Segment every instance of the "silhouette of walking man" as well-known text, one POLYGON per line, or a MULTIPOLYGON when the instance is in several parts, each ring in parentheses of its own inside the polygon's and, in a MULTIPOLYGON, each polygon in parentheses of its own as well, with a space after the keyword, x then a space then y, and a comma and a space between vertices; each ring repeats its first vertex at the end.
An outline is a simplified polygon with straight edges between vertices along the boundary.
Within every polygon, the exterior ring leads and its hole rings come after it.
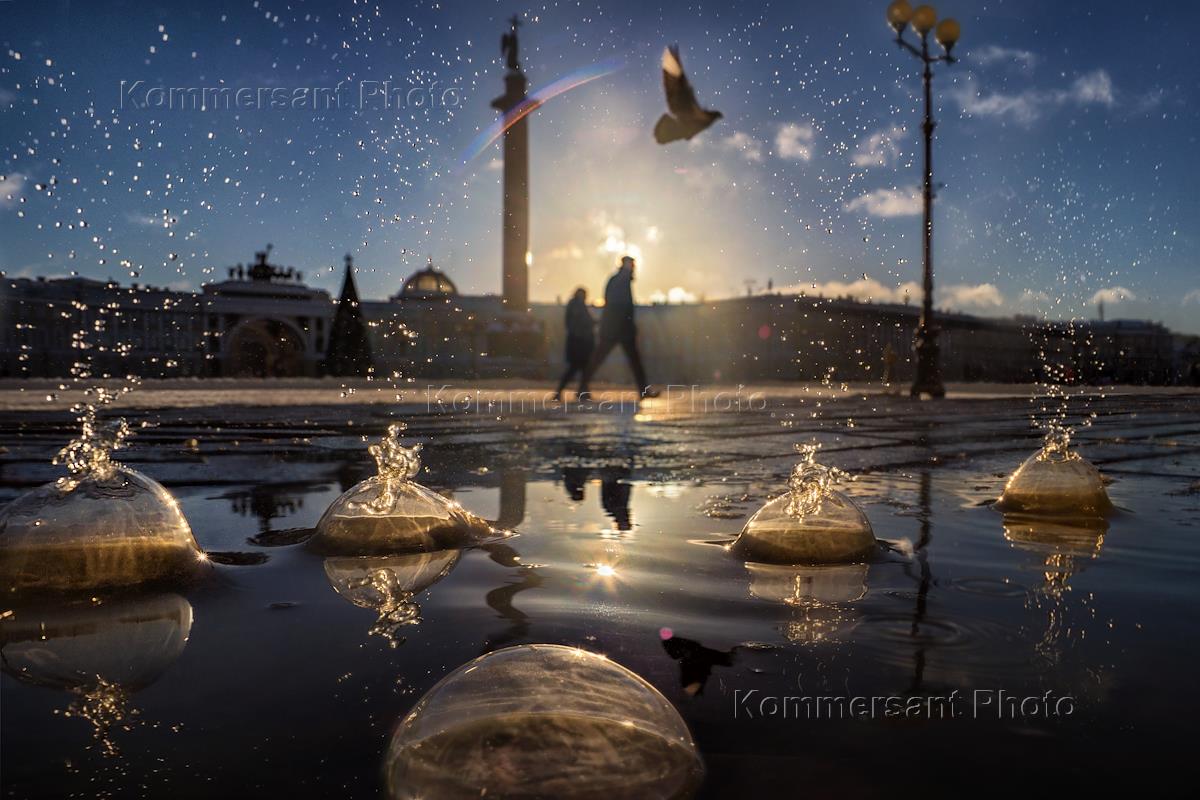
POLYGON ((624 256, 616 273, 609 278, 605 291, 605 303, 601 318, 599 338, 591 359, 583 374, 579 388, 579 400, 590 399, 589 385, 592 377, 615 346, 620 345, 625 353, 642 397, 658 397, 659 393, 651 389, 648 383, 637 346, 632 286, 636 264, 632 257, 624 256))
POLYGON ((585 288, 578 288, 566 308, 565 322, 566 332, 566 340, 565 357, 567 366, 554 395, 554 401, 561 401, 562 393, 566 386, 576 374, 585 372, 592 354, 595 342, 594 321, 586 303, 587 295, 585 288))

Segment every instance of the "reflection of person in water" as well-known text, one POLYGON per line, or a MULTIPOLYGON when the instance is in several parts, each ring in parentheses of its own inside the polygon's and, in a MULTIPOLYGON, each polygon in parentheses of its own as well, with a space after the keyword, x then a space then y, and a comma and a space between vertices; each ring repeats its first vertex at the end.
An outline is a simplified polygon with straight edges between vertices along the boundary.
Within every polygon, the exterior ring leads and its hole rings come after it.
POLYGON ((569 499, 575 502, 582 502, 585 498, 585 485, 590 476, 590 470, 579 467, 563 467, 563 484, 569 499))
POLYGON ((601 500, 604 510, 612 517, 618 531, 628 531, 632 529, 632 523, 630 507, 631 485, 628 481, 629 473, 628 468, 610 468, 602 471, 601 488, 601 500))
MULTIPOLYGON (((608 466, 600 469, 601 485, 601 503, 604 510, 613 521, 618 531, 628 531, 632 529, 632 519, 630 507, 630 499, 632 486, 630 482, 631 470, 629 466, 608 466)), ((564 466, 562 470, 563 485, 569 499, 574 502, 582 502, 585 498, 585 486, 592 476, 593 469, 577 466, 564 466)))
POLYGON ((724 651, 708 648, 693 640, 677 636, 669 629, 663 628, 660 632, 664 649, 670 657, 680 663, 680 685, 689 696, 701 695, 713 668, 717 666, 728 667, 733 665, 737 647, 724 651))

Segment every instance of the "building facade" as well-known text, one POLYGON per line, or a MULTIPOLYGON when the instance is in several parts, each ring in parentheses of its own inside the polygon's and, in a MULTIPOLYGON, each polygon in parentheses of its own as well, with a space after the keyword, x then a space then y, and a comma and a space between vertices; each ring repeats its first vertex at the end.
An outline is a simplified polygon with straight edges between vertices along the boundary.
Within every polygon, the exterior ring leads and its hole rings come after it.
MULTIPOLYGON (((269 247, 257 253, 252 265, 230 267, 227 280, 205 284, 199 292, 177 291, 135 284, 130 286, 81 278, 57 279, 0 278, 0 377, 67 377, 76 363, 87 363, 93 375, 157 377, 291 377, 324 375, 337 302, 326 291, 306 286, 298 269, 271 264, 269 247)), ((527 312, 510 311, 498 296, 461 296, 450 278, 431 264, 410 276, 391 299, 359 303, 377 373, 425 377, 537 377, 545 370, 544 334, 537 320, 527 312)))
MULTIPOLYGON (((283 377, 324 375, 336 303, 326 291, 305 286, 301 272, 269 263, 269 247, 248 267, 229 267, 227 279, 191 292, 83 279, 0 279, 0 377, 67 377, 76 363, 88 363, 93 375, 160 377, 283 377)), ((779 381, 884 382, 907 383, 912 377, 911 343, 919 308, 799 295, 765 294, 696 304, 639 306, 636 317, 643 357, 653 383, 698 384, 779 381)), ((424 378, 551 378, 561 370, 565 339, 563 306, 542 304, 527 311, 513 311, 499 296, 460 295, 452 279, 432 263, 412 274, 388 300, 359 302, 376 375, 424 378)), ((1049 371, 1065 382, 1171 384, 1200 382, 1200 338, 1173 334, 1160 324, 1126 320, 1061 323, 1025 318, 994 319, 946 312, 939 313, 944 378, 953 381, 1026 382, 1044 380, 1049 371)), ((615 351, 596 378, 621 384, 631 381, 623 356, 615 351)))

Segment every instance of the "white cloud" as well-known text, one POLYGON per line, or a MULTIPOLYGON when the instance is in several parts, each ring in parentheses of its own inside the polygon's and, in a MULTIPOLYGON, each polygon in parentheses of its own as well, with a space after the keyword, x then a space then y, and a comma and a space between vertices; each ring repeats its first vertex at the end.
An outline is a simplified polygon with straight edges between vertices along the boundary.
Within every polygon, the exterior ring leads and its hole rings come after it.
POLYGON ((1005 302, 1003 295, 995 285, 987 283, 976 285, 955 285, 947 286, 937 290, 939 301, 952 308, 995 308, 1003 306, 1005 302))
POLYGON ((1049 294, 1042 290, 1037 290, 1026 288, 1021 293, 1019 300, 1022 304, 1043 304, 1051 302, 1051 298, 1049 294))
POLYGON ((972 116, 1001 118, 1008 116, 1019 122, 1027 124, 1035 120, 1039 114, 1039 106, 1038 93, 1031 89, 1015 95, 999 93, 983 94, 974 87, 975 81, 969 80, 964 83, 951 89, 950 96, 956 101, 963 112, 972 116))
POLYGON ((757 163, 763 161, 764 157, 762 143, 747 133, 737 131, 721 140, 721 146, 726 149, 738 151, 749 161, 757 163))
POLYGON ((1200 304, 1200 289, 1195 289, 1186 293, 1183 298, 1182 302, 1184 305, 1195 304, 1200 304))
POLYGON ((831 298, 839 298, 848 297, 856 300, 873 302, 902 303, 906 301, 915 301, 920 298, 921 287, 915 282, 908 282, 895 286, 888 286, 873 278, 864 277, 851 282, 834 281, 781 288, 782 293, 801 293, 831 298))
POLYGON ((681 287, 676 286, 671 288, 665 292, 658 290, 654 292, 650 295, 650 302, 656 304, 667 304, 671 305, 680 304, 689 304, 697 302, 697 296, 681 287))
POLYGON ((690 190, 702 197, 707 198, 718 195, 726 196, 737 191, 737 182, 719 161, 700 167, 675 168, 675 173, 680 176, 684 185, 690 190))
MULTIPOLYGON (((865 302, 918 304, 922 296, 922 288, 917 282, 912 281, 893 286, 888 286, 873 278, 866 276, 850 282, 834 280, 806 285, 787 287, 781 290, 785 293, 797 292, 831 298, 849 298, 865 302)), ((995 309, 1005 305, 1006 301, 1001 291, 993 284, 983 283, 976 285, 961 284, 943 287, 937 290, 937 304, 953 308, 995 309)))
POLYGON ((905 127, 894 125, 888 128, 878 131, 860 141, 852 158, 852 164, 860 167, 887 166, 893 164, 900 156, 899 142, 905 138, 906 134, 905 127))
POLYGON ((26 175, 19 173, 12 173, 5 175, 0 175, 0 207, 8 207, 19 202, 26 180, 26 175))
POLYGON ((980 48, 971 50, 969 56, 971 62, 986 66, 998 64, 1014 65, 1026 72, 1032 71, 1037 61, 1036 55, 1030 51, 993 45, 988 45, 980 48))
POLYGON ((135 212, 128 212, 125 216, 128 221, 134 224, 150 227, 160 226, 164 223, 162 218, 143 213, 135 212))
POLYGON ((851 200, 843 207, 849 212, 863 210, 872 216, 887 217, 909 216, 921 214, 923 209, 921 189, 915 185, 906 188, 878 189, 851 200))
POLYGON ((1096 304, 1102 302, 1108 305, 1115 304, 1127 301, 1132 301, 1137 299, 1136 295, 1128 288, 1120 286, 1114 286, 1100 289, 1092 296, 1091 303, 1096 304))
POLYGON ((1030 124, 1047 111, 1069 105, 1082 106, 1099 105, 1110 108, 1116 104, 1116 93, 1110 75, 1104 69, 1097 69, 1076 78, 1067 89, 1027 89, 1018 93, 1008 94, 1001 92, 987 94, 978 89, 978 80, 972 76, 953 87, 949 93, 964 113, 975 116, 1004 118, 1008 117, 1022 124, 1030 124))
POLYGON ((556 261, 580 261, 583 257, 583 250, 575 242, 570 242, 562 246, 554 248, 547 252, 546 256, 547 260, 556 261))
POLYGON ((595 227, 598 243, 594 252, 608 262, 615 263, 615 259, 628 255, 638 261, 639 267, 644 267, 643 258, 643 249, 636 243, 629 240, 623 227, 612 222, 605 212, 594 212, 589 217, 589 223, 595 227))
POLYGON ((1084 105, 1094 103, 1112 107, 1115 103, 1113 84, 1111 78, 1105 70, 1099 69, 1076 78, 1071 89, 1066 95, 1066 99, 1084 105))
POLYGON ((809 124, 787 123, 780 126, 775 137, 775 153, 781 158, 789 160, 801 160, 806 162, 811 160, 816 136, 816 132, 813 126, 809 124))

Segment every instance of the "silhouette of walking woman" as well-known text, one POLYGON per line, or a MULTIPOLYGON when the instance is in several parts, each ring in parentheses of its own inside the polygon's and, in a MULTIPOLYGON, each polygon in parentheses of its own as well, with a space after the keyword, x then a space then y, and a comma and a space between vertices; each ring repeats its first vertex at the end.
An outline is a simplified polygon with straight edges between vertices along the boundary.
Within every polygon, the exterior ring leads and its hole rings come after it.
POLYGON ((567 366, 554 395, 554 401, 561 401, 562 393, 566 386, 577 373, 582 373, 586 370, 595 344, 594 321, 587 305, 587 294, 585 288, 577 288, 566 308, 565 324, 566 328, 566 340, 565 357, 567 366))

